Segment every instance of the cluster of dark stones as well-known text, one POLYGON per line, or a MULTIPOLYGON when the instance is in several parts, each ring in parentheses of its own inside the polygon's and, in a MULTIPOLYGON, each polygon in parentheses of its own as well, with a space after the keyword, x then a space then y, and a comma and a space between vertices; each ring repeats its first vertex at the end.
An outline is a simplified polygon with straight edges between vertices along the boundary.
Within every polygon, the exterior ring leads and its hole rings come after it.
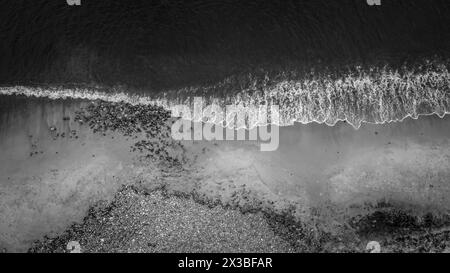
POLYGON ((152 136, 156 136, 155 133, 161 130, 165 123, 170 117, 170 113, 160 107, 149 105, 133 105, 126 103, 122 103, 106 102, 102 101, 91 104, 82 111, 77 112, 76 120, 82 123, 87 123, 94 132, 105 132, 109 130, 115 131, 119 131, 126 136, 131 136, 136 133, 141 133, 144 131, 152 136))
POLYGON ((50 129, 51 135, 53 140, 57 140, 59 138, 66 138, 66 137, 70 139, 77 139, 79 138, 78 133, 76 130, 70 130, 70 132, 58 132, 58 131, 55 126, 54 128, 53 125, 50 129))
POLYGON ((110 102, 100 101, 92 104, 76 113, 75 120, 82 124, 86 124, 92 129, 94 133, 99 133, 105 136, 107 132, 118 132, 128 138, 136 139, 130 150, 134 152, 139 151, 143 159, 155 159, 163 161, 170 164, 180 164, 182 159, 173 150, 181 150, 181 143, 174 141, 171 137, 171 128, 172 122, 170 112, 161 107, 152 105, 134 105, 123 102, 110 102))

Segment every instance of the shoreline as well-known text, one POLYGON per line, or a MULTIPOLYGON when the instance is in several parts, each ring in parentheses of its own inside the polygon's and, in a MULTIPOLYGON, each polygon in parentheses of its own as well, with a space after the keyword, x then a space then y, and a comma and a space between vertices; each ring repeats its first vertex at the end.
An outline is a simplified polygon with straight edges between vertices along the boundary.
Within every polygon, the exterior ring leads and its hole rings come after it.
MULTIPOLYGON (((448 148, 449 118, 428 117, 417 120, 406 120, 402 123, 365 126, 356 131, 343 122, 334 127, 315 124, 293 126, 280 130, 280 150, 263 154, 256 149, 254 143, 174 142, 168 134, 168 113, 161 108, 150 106, 134 106, 129 104, 98 102, 79 109, 79 101, 57 101, 18 99, 10 98, 5 109, 3 142, 5 163, 14 159, 16 163, 2 164, 2 190, 4 195, 1 204, 5 246, 23 247, 44 235, 61 234, 73 221, 82 220, 88 210, 99 200, 111 200, 123 185, 138 183, 140 189, 150 193, 165 190, 171 198, 182 203, 190 199, 204 206, 195 208, 208 214, 214 207, 234 210, 233 218, 245 223, 242 215, 261 214, 258 221, 266 225, 260 229, 269 238, 281 240, 295 252, 364 252, 367 241, 376 239, 385 244, 385 251, 396 250, 395 237, 392 242, 385 238, 386 230, 399 236, 424 236, 429 232, 446 228, 450 223, 445 217, 449 207, 447 197, 448 148), (22 104, 26 112, 15 112, 22 104), (430 211, 431 220, 423 220, 430 211)), ((424 249, 435 251, 446 250, 441 245, 424 249)), ((130 193, 139 199, 146 200, 145 194, 130 193)), ((429 240, 448 235, 444 230, 429 240)), ((86 227, 97 228, 97 224, 87 222, 86 227)), ((191 222, 202 217, 190 216, 191 222)))
POLYGON ((189 194, 178 192, 169 193, 165 188, 159 188, 148 191, 135 185, 128 185, 121 188, 110 203, 102 201, 91 207, 81 223, 74 223, 62 233, 52 238, 46 236, 40 240, 35 241, 27 252, 61 253, 70 252, 66 247, 68 242, 75 241, 80 243, 82 252, 101 252, 161 253, 230 252, 237 253, 260 252, 273 253, 278 252, 285 253, 296 252, 351 253, 368 252, 365 248, 371 237, 377 239, 381 245, 381 252, 450 252, 450 216, 439 218, 429 214, 419 217, 411 215, 394 207, 386 209, 386 204, 382 204, 379 210, 360 219, 353 218, 347 229, 334 234, 322 231, 302 222, 287 211, 280 213, 255 208, 251 209, 231 208, 216 201, 202 199, 194 193, 189 194), (226 222, 212 223, 211 218, 204 221, 202 213, 210 212, 224 220, 234 220, 233 225, 222 225, 226 222), (196 236, 193 227, 198 231, 211 230, 216 236, 202 232, 200 236, 196 236), (179 211, 173 211, 174 206, 162 207, 156 201, 173 204, 179 211), (167 222, 163 225, 159 222, 161 218, 176 223, 175 227, 167 222), (247 240, 239 240, 235 237, 244 234, 247 240), (200 213, 189 211, 193 207, 199 209, 200 213), (245 234, 249 225, 253 228, 252 232, 245 234), (136 202, 140 209, 136 210, 132 202, 136 202), (152 209, 151 216, 145 214, 152 209), (192 236, 180 235, 186 232, 192 236))

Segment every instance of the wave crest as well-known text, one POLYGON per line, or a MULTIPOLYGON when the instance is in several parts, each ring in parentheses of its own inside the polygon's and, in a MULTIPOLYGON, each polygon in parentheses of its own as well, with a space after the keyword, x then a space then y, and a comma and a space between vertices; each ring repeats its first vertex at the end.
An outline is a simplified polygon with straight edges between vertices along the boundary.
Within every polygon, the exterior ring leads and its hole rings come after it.
POLYGON ((416 118, 421 115, 437 114, 441 117, 449 113, 450 101, 450 75, 445 62, 438 64, 427 61, 425 66, 412 69, 394 70, 386 68, 372 68, 368 70, 363 70, 357 67, 356 72, 337 77, 323 74, 303 79, 282 79, 263 86, 251 86, 230 95, 221 96, 207 91, 213 89, 217 90, 217 86, 205 88, 189 88, 167 91, 156 96, 141 95, 115 91, 111 92, 94 90, 82 88, 34 87, 19 86, 9 87, 0 87, 0 94, 7 95, 11 94, 59 99, 71 98, 76 99, 99 100, 114 102, 124 102, 132 104, 149 104, 161 106, 169 110, 181 105, 186 105, 193 109, 193 98, 201 95, 206 103, 216 103, 223 107, 227 105, 255 106, 264 105, 278 105, 280 112, 280 126, 291 125, 295 122, 306 123, 316 122, 332 125, 339 121, 346 121, 358 129, 363 122, 378 124, 395 121, 400 121, 407 117, 416 118))

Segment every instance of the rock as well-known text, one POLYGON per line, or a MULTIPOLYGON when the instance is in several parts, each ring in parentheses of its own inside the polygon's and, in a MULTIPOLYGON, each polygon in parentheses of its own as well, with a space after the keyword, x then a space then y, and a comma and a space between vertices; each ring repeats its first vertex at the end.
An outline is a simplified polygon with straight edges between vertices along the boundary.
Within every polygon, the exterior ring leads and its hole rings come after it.
POLYGON ((379 253, 381 252, 381 248, 380 244, 376 241, 372 241, 368 242, 368 243, 366 247, 366 251, 368 251, 370 253, 379 253))
POLYGON ((67 249, 69 253, 81 253, 81 247, 78 241, 70 241, 67 245, 66 249, 67 249))

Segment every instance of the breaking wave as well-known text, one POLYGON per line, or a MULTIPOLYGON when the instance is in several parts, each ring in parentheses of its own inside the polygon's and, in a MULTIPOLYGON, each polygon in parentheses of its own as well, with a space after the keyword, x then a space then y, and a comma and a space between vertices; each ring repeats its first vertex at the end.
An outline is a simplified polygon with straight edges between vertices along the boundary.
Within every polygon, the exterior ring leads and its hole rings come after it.
MULTIPOLYGON (((213 90, 218 90, 227 83, 228 79, 216 85, 207 87, 191 87, 178 90, 171 90, 155 95, 146 95, 129 93, 115 90, 97 90, 85 88, 37 87, 16 86, 12 87, 0 87, 0 94, 7 95, 20 95, 61 99, 71 98, 75 99, 98 100, 113 102, 124 102, 132 104, 157 105, 169 110, 186 105, 192 109, 193 105, 193 98, 200 96, 207 103, 216 103, 223 107, 227 105, 250 106, 269 105, 278 105, 280 110, 280 126, 287 126, 297 122, 306 124, 311 122, 324 123, 331 126, 340 121, 346 121, 356 128, 360 127, 362 122, 380 124, 388 122, 400 121, 408 117, 416 119, 421 115, 430 115, 437 114, 440 118, 449 113, 450 103, 450 74, 447 67, 448 61, 439 63, 427 61, 422 65, 412 68, 390 69, 386 67, 365 69, 357 66, 353 72, 337 77, 331 74, 321 73, 312 73, 306 77, 294 79, 279 77, 274 80, 268 79, 267 74, 258 84, 256 79, 253 84, 225 95, 219 95, 213 90)), ((246 125, 253 128, 252 123, 246 125)))

